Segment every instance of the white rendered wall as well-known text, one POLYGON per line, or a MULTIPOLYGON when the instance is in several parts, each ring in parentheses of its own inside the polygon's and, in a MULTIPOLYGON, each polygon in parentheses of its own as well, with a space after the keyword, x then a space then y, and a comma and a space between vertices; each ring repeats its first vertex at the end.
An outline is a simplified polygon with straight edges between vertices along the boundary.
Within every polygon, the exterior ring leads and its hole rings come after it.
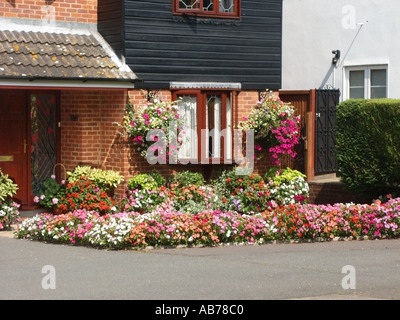
POLYGON ((334 87, 339 89, 342 93, 342 99, 346 99, 344 79, 344 71, 346 66, 357 65, 388 65, 388 98, 400 98, 400 0, 283 0, 283 31, 282 90, 306 90, 318 88, 334 87), (333 50, 341 50, 341 58, 335 69, 332 65, 333 50))

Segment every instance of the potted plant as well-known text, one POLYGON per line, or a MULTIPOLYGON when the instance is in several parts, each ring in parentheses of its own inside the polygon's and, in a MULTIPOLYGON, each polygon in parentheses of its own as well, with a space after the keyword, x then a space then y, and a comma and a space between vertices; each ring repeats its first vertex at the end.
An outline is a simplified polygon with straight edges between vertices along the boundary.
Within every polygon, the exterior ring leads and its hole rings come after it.
POLYGON ((11 178, 7 175, 3 173, 0 168, 0 230, 6 229, 10 229, 11 225, 17 223, 19 220, 19 208, 21 206, 14 201, 13 202, 12 197, 14 197, 18 190, 18 185, 13 182, 11 178))

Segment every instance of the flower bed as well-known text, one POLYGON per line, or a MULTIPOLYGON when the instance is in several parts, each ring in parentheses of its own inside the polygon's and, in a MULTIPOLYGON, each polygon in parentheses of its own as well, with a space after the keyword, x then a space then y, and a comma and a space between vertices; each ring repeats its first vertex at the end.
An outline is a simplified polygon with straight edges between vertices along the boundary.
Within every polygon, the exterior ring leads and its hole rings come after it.
POLYGON ((318 205, 294 204, 279 207, 253 215, 240 214, 233 211, 206 211, 196 214, 189 214, 175 211, 172 206, 164 203, 151 213, 141 215, 135 212, 101 215, 97 212, 81 210, 57 216, 46 214, 38 215, 19 224, 15 237, 34 240, 84 245, 111 249, 132 249, 149 247, 187 245, 187 246, 204 245, 211 246, 228 243, 250 243, 261 244, 272 241, 329 239, 337 237, 347 237, 353 239, 360 237, 367 237, 371 239, 396 238, 400 237, 400 197, 382 204, 379 200, 370 205, 352 204, 318 205))

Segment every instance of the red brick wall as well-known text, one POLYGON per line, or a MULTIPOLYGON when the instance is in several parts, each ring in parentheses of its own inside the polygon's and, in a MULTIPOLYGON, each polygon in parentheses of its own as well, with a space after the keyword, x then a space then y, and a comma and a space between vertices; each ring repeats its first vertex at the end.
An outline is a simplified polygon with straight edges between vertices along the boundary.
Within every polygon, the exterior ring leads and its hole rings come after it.
POLYGON ((122 129, 113 122, 122 123, 127 99, 127 93, 123 91, 109 91, 72 90, 61 92, 61 161, 66 167, 68 171, 72 170, 78 165, 92 165, 103 169, 119 171, 123 176, 129 176, 128 156, 129 154, 125 139, 118 134, 122 129))
POLYGON ((97 23, 97 0, 0 0, 0 17, 42 20, 52 12, 54 12, 54 17, 56 21, 88 23, 97 23), (44 8, 49 5, 52 7, 44 8), (49 11, 50 9, 53 10, 54 7, 54 11, 49 11))
POLYGON ((309 191, 309 203, 314 204, 324 204, 347 203, 353 202, 356 203, 372 203, 372 199, 368 199, 355 195, 351 192, 347 190, 344 185, 340 182, 330 182, 326 183, 312 182, 308 182, 310 190, 309 191))

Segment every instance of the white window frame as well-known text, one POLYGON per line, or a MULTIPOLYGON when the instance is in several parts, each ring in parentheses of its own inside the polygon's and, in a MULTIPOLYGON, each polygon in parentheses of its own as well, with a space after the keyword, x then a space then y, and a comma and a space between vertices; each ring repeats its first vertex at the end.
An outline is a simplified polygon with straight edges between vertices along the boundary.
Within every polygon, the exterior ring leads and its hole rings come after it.
POLYGON ((371 65, 349 66, 345 67, 344 94, 344 100, 350 99, 350 71, 364 71, 364 99, 371 99, 371 71, 376 70, 386 70, 386 98, 390 97, 389 96, 389 69, 387 64, 380 65, 371 65))

